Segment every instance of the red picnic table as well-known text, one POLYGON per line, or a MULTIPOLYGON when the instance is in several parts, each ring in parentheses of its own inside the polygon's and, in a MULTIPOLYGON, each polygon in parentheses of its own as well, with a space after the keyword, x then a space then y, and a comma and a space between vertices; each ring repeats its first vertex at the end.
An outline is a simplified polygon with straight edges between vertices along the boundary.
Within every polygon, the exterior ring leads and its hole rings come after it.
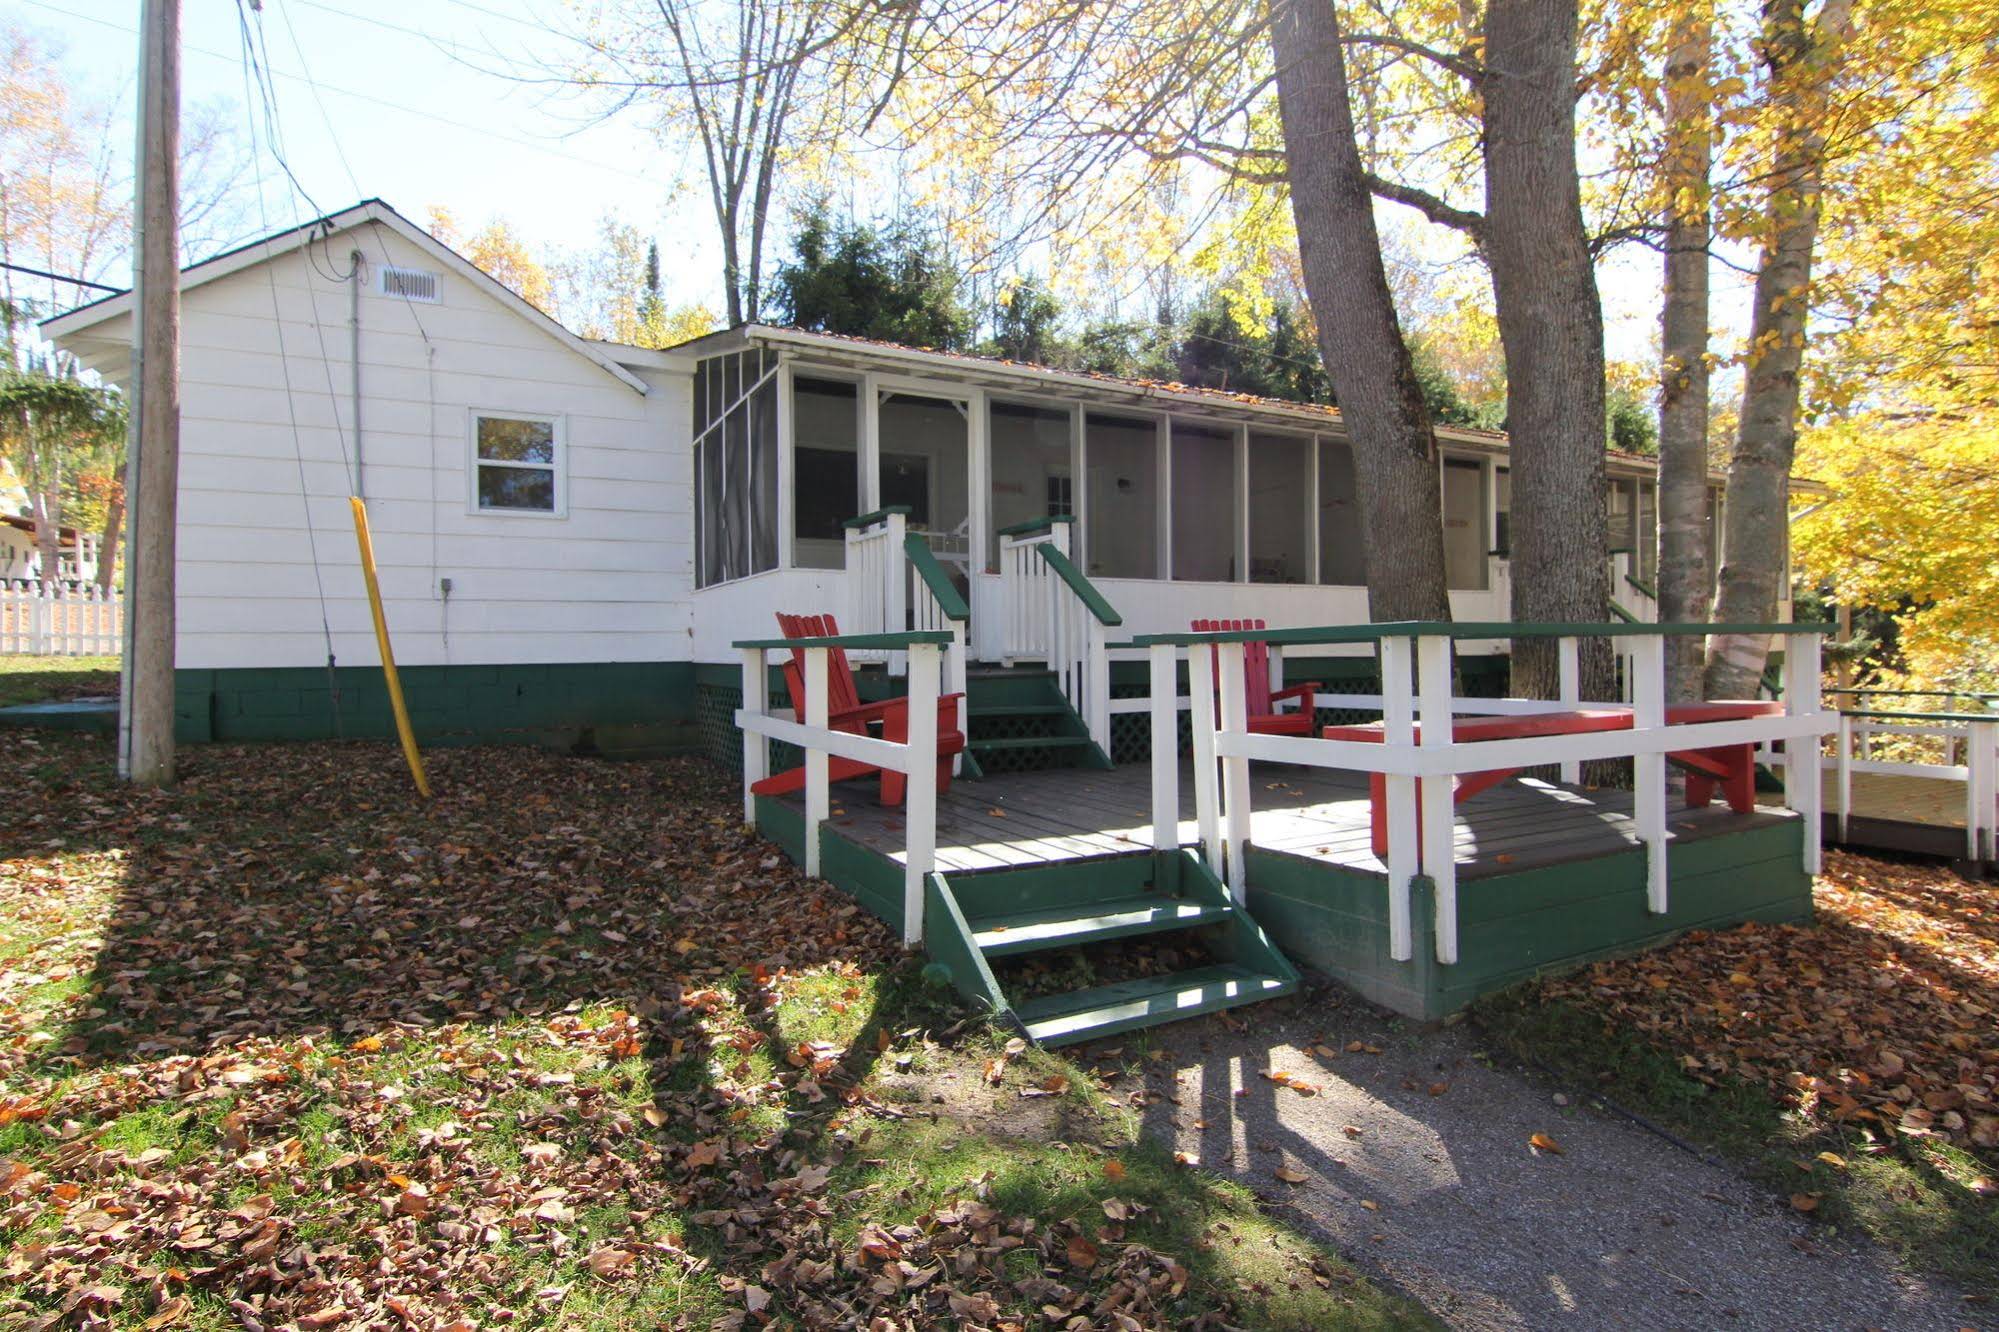
MULTIPOLYGON (((1706 807, 1719 787, 1734 812, 1751 813, 1755 803, 1754 742, 1668 752, 1667 759, 1687 772, 1687 806, 1706 807)), ((1635 717, 1630 709, 1599 708, 1510 716, 1456 718, 1451 725, 1454 742, 1539 737, 1632 729, 1635 717)), ((1665 720, 1670 726, 1776 715, 1781 706, 1776 701, 1758 700, 1668 705, 1665 720)), ((1374 853, 1385 860, 1387 853, 1386 775, 1370 774, 1371 830, 1374 853)), ((1455 779, 1453 803, 1458 804, 1496 785, 1532 764, 1458 775, 1455 779)), ((1385 737, 1384 722, 1325 727, 1321 735, 1327 739, 1381 743, 1385 737)), ((1420 740, 1421 722, 1414 723, 1415 733, 1420 740)))

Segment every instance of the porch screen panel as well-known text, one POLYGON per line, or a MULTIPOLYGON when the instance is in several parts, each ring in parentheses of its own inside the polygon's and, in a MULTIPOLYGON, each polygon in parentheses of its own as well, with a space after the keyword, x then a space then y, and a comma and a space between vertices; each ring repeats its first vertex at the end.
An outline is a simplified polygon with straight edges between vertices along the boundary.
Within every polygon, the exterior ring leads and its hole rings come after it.
MULTIPOLYGON (((777 568, 779 507, 778 501, 777 379, 773 377, 762 382, 748 402, 751 476, 750 513, 750 572, 764 572, 777 568)), ((757 374, 761 377, 764 366, 759 364, 757 374)))
POLYGON ((940 561, 961 580, 969 574, 969 427, 960 404, 953 401, 898 392, 885 395, 880 406, 880 493, 883 506, 902 505, 911 509, 907 521, 911 530, 923 532, 940 561))
POLYGON ((1483 472, 1478 463, 1446 460, 1443 470, 1443 512, 1447 586, 1453 589, 1485 589, 1489 584, 1483 472))
POLYGON ((1085 421, 1085 463, 1088 477, 1085 543, 1089 574, 1098 578, 1157 579, 1158 475, 1157 428, 1153 421, 1092 414, 1085 421))
POLYGON ((798 567, 836 569, 845 567, 844 522, 860 515, 859 386, 849 382, 793 376, 794 455, 794 562, 798 567))
POLYGON ((1608 526, 1607 535, 1609 549, 1636 552, 1636 537, 1633 492, 1635 482, 1628 480, 1612 480, 1607 484, 1608 526))
POLYGON ((1350 447, 1344 442, 1321 438, 1319 450, 1319 505, 1320 559, 1319 582, 1339 586, 1366 586, 1365 542, 1363 538, 1355 469, 1350 447))
POLYGON ((1309 568, 1310 440, 1296 436, 1252 432, 1249 438, 1249 514, 1250 578, 1252 582, 1305 583, 1313 581, 1314 571, 1309 568))
POLYGON ((1656 487, 1652 482, 1641 479, 1637 482, 1638 492, 1638 530, 1637 537, 1638 553, 1636 563, 1641 578, 1649 581, 1656 575, 1658 547, 1658 521, 1656 487))
POLYGON ((988 571, 998 572, 999 529, 1056 514, 1073 514, 1073 494, 1070 413, 1061 410, 994 401, 990 406, 988 454, 993 530, 985 557, 988 571))
POLYGON ((1236 522, 1238 507, 1235 483, 1234 434, 1228 431, 1174 421, 1171 428, 1172 576, 1175 581, 1233 581, 1235 577, 1236 522))
POLYGON ((771 363, 765 352, 758 350, 708 358, 697 366, 695 408, 697 583, 704 587, 775 567, 777 561, 775 396, 772 385, 761 382, 771 363))

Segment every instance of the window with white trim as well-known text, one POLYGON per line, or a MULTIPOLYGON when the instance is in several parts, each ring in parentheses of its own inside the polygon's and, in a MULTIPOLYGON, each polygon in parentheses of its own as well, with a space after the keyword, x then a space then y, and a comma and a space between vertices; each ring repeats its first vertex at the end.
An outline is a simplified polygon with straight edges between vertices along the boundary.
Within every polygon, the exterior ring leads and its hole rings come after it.
POLYGON ((493 411, 475 411, 472 422, 473 470, 473 505, 480 512, 556 514, 561 512, 559 454, 563 443, 560 418, 493 411))

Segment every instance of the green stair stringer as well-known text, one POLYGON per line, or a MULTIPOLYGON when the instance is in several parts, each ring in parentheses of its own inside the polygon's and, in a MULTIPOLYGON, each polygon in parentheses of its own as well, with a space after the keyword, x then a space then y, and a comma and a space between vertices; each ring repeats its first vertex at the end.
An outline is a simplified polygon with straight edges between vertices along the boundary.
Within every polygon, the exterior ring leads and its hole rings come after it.
POLYGON ((1165 852, 1147 851, 1007 870, 980 871, 950 878, 934 873, 926 882, 925 945, 930 958, 947 969, 958 992, 996 1020, 1018 1027, 1042 1044, 1059 1045, 1173 1021, 1292 993, 1300 983, 1297 971, 1197 855, 1183 849, 1165 852), (1013 1002, 994 973, 992 959, 1177 930, 1199 930, 1213 965, 1013 1002))

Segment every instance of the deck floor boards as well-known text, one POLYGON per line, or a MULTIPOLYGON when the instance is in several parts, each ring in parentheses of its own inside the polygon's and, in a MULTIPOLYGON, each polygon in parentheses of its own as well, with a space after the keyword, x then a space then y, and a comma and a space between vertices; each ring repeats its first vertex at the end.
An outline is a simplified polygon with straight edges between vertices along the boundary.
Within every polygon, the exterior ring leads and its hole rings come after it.
MULTIPOLYGON (((1139 763, 1110 770, 1065 769, 956 780, 938 799, 937 857, 940 868, 961 873, 1077 860, 1142 850, 1150 847, 1150 767, 1139 763)), ((1630 791, 1590 790, 1515 777, 1456 808, 1454 840, 1460 877, 1512 872, 1618 852, 1638 845, 1630 791)), ((1386 874, 1371 848, 1366 775, 1259 762, 1252 769, 1252 842, 1266 850, 1336 865, 1353 873, 1386 874)), ((876 804, 871 783, 836 786, 830 825, 854 842, 900 862, 906 845, 903 812, 876 804)), ((1704 809, 1672 808, 1668 832, 1679 841, 1744 830, 1795 816, 1773 808, 1738 816, 1719 803, 1704 809)), ((1179 843, 1196 840, 1191 767, 1182 764, 1179 843)), ((786 798, 802 808, 802 795, 786 798)))

